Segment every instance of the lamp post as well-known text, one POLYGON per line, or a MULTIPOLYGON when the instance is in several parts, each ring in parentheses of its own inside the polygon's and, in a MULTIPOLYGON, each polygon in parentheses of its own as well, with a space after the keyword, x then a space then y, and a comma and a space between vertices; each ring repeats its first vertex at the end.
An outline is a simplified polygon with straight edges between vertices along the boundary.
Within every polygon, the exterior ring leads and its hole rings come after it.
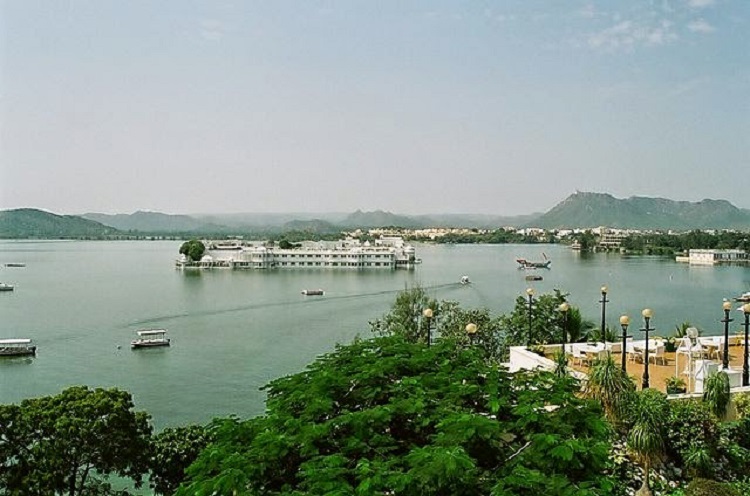
POLYGON ((474 339, 477 331, 477 325, 473 323, 470 323, 465 326, 465 330, 469 338, 471 346, 472 344, 472 347, 474 343, 474 339))
POLYGON ((630 321, 629 317, 626 315, 622 315, 619 320, 622 330, 622 347, 621 351, 622 355, 621 362, 622 371, 626 373, 626 354, 627 338, 632 337, 627 335, 627 332, 630 321))
POLYGON ((652 309, 647 308, 642 311, 642 315, 644 319, 645 325, 644 329, 639 329, 645 333, 646 339, 644 357, 644 372, 642 380, 642 389, 649 389, 649 370, 648 372, 649 364, 649 332, 656 329, 650 328, 650 320, 653 314, 652 309))
POLYGON ((729 323, 733 321, 730 317, 730 313, 732 305, 730 301, 724 301, 722 306, 724 311, 724 318, 720 322, 724 323, 724 340, 723 347, 722 368, 726 370, 729 368, 729 323))
POLYGON ((601 300, 599 301, 602 305, 601 316, 601 335, 602 341, 605 345, 606 349, 605 321, 606 315, 606 303, 610 301, 606 299, 608 290, 607 286, 601 286, 601 300))
POLYGON ((534 290, 533 288, 527 288, 526 293, 528 297, 528 327, 527 346, 531 346, 532 322, 532 310, 534 290))
POLYGON ((428 348, 431 343, 431 323, 433 315, 433 310, 430 308, 425 308, 423 311, 423 315, 427 322, 427 338, 426 342, 428 348))
POLYGON ((744 314, 744 352, 743 373, 742 377, 743 381, 743 386, 750 386, 750 369, 748 361, 748 337, 750 326, 750 303, 746 303, 742 306, 742 310, 744 314))
POLYGON ((561 313, 562 311, 563 316, 562 339, 562 350, 565 354, 566 349, 568 330, 568 321, 570 305, 566 302, 564 302, 557 307, 561 313))

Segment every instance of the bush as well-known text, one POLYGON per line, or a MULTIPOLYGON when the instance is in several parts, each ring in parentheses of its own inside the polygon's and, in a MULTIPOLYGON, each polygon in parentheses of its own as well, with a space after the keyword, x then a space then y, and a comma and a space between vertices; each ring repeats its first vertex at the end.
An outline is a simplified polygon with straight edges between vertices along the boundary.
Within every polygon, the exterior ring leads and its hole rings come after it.
POLYGON ((750 393, 745 392, 736 394, 732 398, 735 405, 738 418, 743 418, 750 417, 750 393))
POLYGON ((722 483, 708 479, 695 478, 686 488, 685 491, 685 496, 742 496, 735 488, 728 484, 722 483))

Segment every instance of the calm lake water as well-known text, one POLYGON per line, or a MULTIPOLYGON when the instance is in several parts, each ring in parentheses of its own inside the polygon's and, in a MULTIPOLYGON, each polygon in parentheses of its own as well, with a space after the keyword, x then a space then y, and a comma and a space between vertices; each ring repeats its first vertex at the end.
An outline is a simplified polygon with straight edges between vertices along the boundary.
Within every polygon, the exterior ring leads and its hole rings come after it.
MULTIPOLYGON (((608 323, 616 327, 619 314, 628 313, 637 326, 642 308, 652 307, 657 334, 671 334, 677 323, 688 320, 710 334, 721 333, 722 300, 750 290, 750 269, 741 267, 693 267, 662 258, 597 254, 585 256, 558 245, 417 245, 417 254, 424 262, 414 271, 362 272, 325 270, 180 272, 172 267, 181 242, 156 242, 0 241, 0 266, 8 262, 26 262, 26 268, 0 268, 0 281, 17 285, 14 292, 0 293, 0 338, 32 337, 39 347, 36 358, 0 360, 0 403, 15 403, 25 398, 57 393, 69 385, 116 386, 132 392, 137 408, 149 411, 157 428, 193 422, 202 423, 215 417, 233 414, 247 418, 263 412, 265 395, 259 388, 274 378, 301 370, 316 357, 357 336, 370 336, 368 322, 386 313, 400 289, 420 283, 438 298, 455 300, 467 307, 488 307, 494 312, 508 312, 530 284, 539 294, 557 288, 571 293, 571 302, 595 323, 600 320, 599 287, 609 286, 608 323), (129 344, 136 328, 167 327, 173 344, 168 348, 131 351, 129 344), (551 269, 537 271, 545 280, 529 283, 517 268, 515 258, 541 259, 543 251, 553 260, 551 269), (324 297, 304 297, 299 292, 306 288, 325 288, 324 297), (464 273, 473 283, 464 287, 457 283, 464 273)), ((740 313, 734 312, 733 330, 738 328, 740 313)))

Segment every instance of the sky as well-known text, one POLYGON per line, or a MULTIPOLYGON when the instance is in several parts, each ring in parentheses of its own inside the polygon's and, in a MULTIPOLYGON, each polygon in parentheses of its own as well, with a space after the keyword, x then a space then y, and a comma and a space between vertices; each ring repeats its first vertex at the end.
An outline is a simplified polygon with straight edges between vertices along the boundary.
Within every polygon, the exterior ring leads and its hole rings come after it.
POLYGON ((651 196, 680 200, 725 199, 742 208, 750 207, 750 4, 747 0, 634 0, 378 1, 0 0, 0 209, 31 207, 64 214, 119 213, 148 210, 172 213, 293 212, 345 212, 380 209, 402 214, 463 213, 514 215, 545 211, 576 191, 608 192, 616 197, 651 196))

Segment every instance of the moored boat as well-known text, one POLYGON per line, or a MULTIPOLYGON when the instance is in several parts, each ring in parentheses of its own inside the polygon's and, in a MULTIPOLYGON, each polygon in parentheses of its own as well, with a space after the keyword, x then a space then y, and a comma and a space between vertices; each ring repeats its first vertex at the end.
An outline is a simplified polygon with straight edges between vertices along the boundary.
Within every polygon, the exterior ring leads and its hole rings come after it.
POLYGON ((6 339, 0 340, 0 357, 17 356, 22 356, 35 355, 36 350, 36 346, 32 344, 32 340, 27 338, 23 338, 19 339, 6 339))
POLYGON ((324 295, 324 290, 322 289, 306 289, 301 291, 301 294, 308 296, 319 296, 324 295))
POLYGON ((544 258, 544 261, 531 261, 524 258, 517 258, 516 261, 519 265, 519 269, 528 269, 545 268, 549 268, 551 264, 551 260, 547 259, 546 255, 543 254, 544 258))
POLYGON ((5 267, 9 267, 10 268, 15 267, 17 268, 24 267, 27 265, 24 263, 13 262, 9 263, 5 263, 5 267))
POLYGON ((170 339, 166 337, 167 329, 145 329, 143 330, 138 330, 137 333, 139 337, 131 342, 131 348, 142 348, 166 346, 170 346, 170 339))
POLYGON ((540 275, 527 275, 526 277, 525 275, 525 280, 530 281, 538 281, 543 280, 543 277, 540 275))
POLYGON ((750 301, 750 292, 746 292, 741 295, 737 297, 734 298, 735 301, 745 303, 749 303, 750 301))
POLYGON ((12 291, 14 290, 14 286, 9 284, 0 282, 0 291, 12 291))

